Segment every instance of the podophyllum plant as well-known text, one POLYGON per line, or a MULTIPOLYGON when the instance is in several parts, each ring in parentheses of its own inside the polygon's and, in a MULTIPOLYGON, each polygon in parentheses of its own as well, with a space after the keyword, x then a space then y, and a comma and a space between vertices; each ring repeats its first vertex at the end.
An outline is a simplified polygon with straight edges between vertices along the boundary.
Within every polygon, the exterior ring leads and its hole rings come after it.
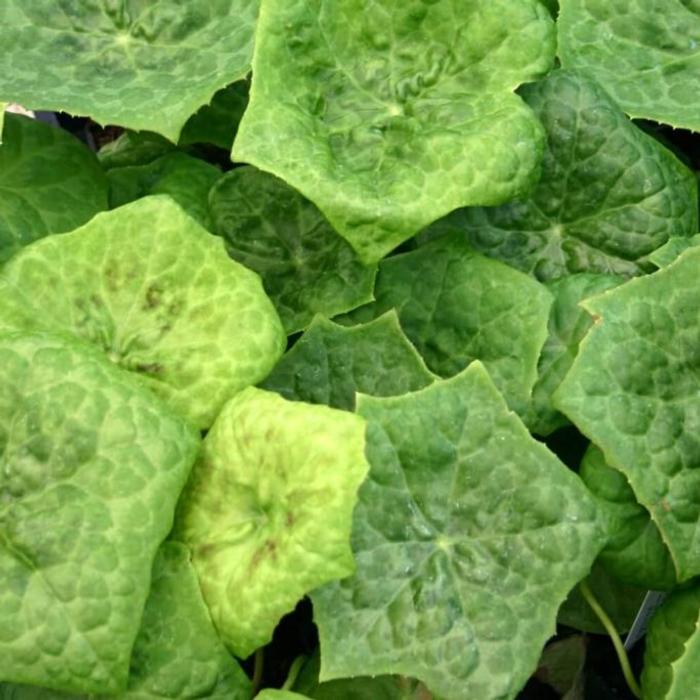
POLYGON ((700 291, 696 164, 700 126, 700 5, 692 0, 204 0, 0 0, 0 101, 89 119, 86 132, 102 146, 92 150, 65 130, 25 116, 5 114, 0 149, 0 700, 111 697, 139 698, 503 700, 548 692, 574 700, 591 696, 585 633, 608 633, 631 693, 652 700, 700 699, 700 291), (621 640, 648 590, 670 592, 648 627, 640 689, 621 640), (317 637, 302 642, 301 611, 263 670, 264 651, 283 617, 310 598, 317 637), (566 439, 586 448, 574 460, 566 439))

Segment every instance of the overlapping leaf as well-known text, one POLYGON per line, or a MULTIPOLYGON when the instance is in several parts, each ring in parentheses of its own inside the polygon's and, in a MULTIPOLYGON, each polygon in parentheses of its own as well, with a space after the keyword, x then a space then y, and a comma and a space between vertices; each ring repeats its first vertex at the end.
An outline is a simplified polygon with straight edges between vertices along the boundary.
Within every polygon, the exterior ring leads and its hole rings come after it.
POLYGON ((285 337, 279 320, 256 275, 228 257, 220 239, 206 232, 167 196, 148 197, 96 217, 75 232, 46 238, 22 250, 0 271, 0 330, 38 329, 68 333, 97 345, 119 366, 134 372, 152 389, 199 427, 208 427, 225 401, 239 390, 264 378, 282 353, 285 337))
POLYGON ((321 681, 357 675, 404 674, 424 681, 430 690, 445 698, 513 699, 537 663, 542 647, 553 631, 556 612, 569 590, 586 574, 603 542, 596 507, 579 480, 542 445, 532 439, 518 418, 509 411, 481 364, 475 363, 458 376, 398 398, 359 397, 358 412, 368 420, 367 454, 372 468, 361 490, 353 528, 353 545, 358 571, 352 576, 311 593, 321 642, 321 681))
POLYGON ((359 0, 263 0, 256 43, 250 105, 243 118, 233 148, 233 158, 276 174, 316 203, 338 232, 347 238, 365 261, 374 262, 435 219, 459 206, 499 204, 528 189, 536 180, 543 142, 540 124, 513 90, 520 84, 546 73, 554 55, 554 28, 547 9, 533 0, 409 0, 399 3, 383 0, 368 4, 359 0))

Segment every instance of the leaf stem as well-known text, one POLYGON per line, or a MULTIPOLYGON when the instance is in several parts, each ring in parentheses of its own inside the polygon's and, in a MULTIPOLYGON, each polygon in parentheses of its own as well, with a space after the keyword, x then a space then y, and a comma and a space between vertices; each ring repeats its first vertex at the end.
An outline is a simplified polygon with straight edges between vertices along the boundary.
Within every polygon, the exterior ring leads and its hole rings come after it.
POLYGON ((594 595, 589 586, 587 581, 583 580, 579 585, 580 590, 583 596, 598 617, 610 637, 614 647, 626 682, 633 695, 637 698, 641 698, 641 691, 632 671, 628 657, 620 637, 613 623, 594 595))
POLYGON ((260 689, 262 684, 264 667, 264 648, 262 647, 256 650, 254 660, 254 668, 252 681, 253 693, 253 697, 255 697, 260 689))
POLYGON ((291 690, 298 676, 303 665, 306 660, 306 656, 300 655, 292 662, 289 670, 288 675, 281 689, 284 690, 291 690))

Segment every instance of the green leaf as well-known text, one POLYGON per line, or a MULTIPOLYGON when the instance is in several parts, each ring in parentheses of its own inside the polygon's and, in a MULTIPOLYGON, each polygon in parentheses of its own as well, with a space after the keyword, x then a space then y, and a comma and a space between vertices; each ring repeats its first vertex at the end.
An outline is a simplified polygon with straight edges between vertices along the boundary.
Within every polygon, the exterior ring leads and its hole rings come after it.
POLYGON ((254 700, 310 700, 307 696, 301 695, 297 693, 285 690, 273 689, 266 689, 257 694, 254 700))
POLYGON ((245 81, 238 81, 217 92, 212 99, 210 104, 204 106, 188 120, 184 127, 179 140, 180 146, 205 143, 230 151, 237 129, 248 103, 249 83, 245 81))
POLYGON ((564 277, 546 284, 554 299, 548 322, 548 334, 540 355, 537 372, 538 376, 532 392, 532 402, 525 421, 535 435, 547 436, 569 422, 552 404, 552 395, 569 370, 578 352, 579 343, 593 324, 592 318, 578 304, 587 297, 614 287, 624 281, 620 277, 590 273, 581 273, 564 277))
POLYGON ((202 590, 214 622, 225 643, 241 658, 268 642, 277 623, 311 589, 333 579, 349 575, 355 569, 349 541, 352 515, 357 491, 368 469, 364 456, 364 421, 355 415, 323 407, 287 401, 273 393, 249 388, 228 402, 204 441, 203 450, 179 509, 176 536, 190 546, 202 590))
POLYGON ((689 248, 700 245, 700 233, 689 237, 676 237, 669 239, 665 245, 655 251, 649 256, 649 260, 658 268, 663 268, 671 263, 683 252, 689 248))
POLYGON ((583 302, 584 308, 595 317, 594 326, 583 341, 571 370, 554 395, 554 402, 605 454, 607 463, 625 474, 639 503, 648 510, 672 556, 678 580, 683 581, 700 573, 700 473, 697 468, 700 452, 697 436, 700 432, 700 325, 696 312, 700 302, 700 281, 697 270, 700 260, 700 248, 687 250, 674 263, 655 274, 632 280, 617 288, 583 302))
POLYGON ((545 287, 519 271, 474 252, 461 237, 446 237, 408 253, 388 258, 380 264, 375 291, 376 303, 352 313, 351 318, 369 320, 395 307, 405 333, 423 356, 429 368, 443 377, 456 374, 476 359, 481 360, 511 407, 523 415, 527 409, 537 376, 537 362, 547 335, 547 325, 552 299, 545 287))
POLYGON ((284 350, 285 337, 277 316, 256 275, 228 258, 221 240, 205 231, 167 196, 147 197, 108 213, 100 214, 84 227, 65 235, 48 237, 22 250, 0 270, 0 330, 48 330, 66 333, 98 345, 118 366, 136 373, 142 381, 198 427, 208 428, 226 400, 238 391, 265 378, 284 350))
POLYGON ((697 232, 697 186, 694 174, 661 144, 630 122, 611 98, 595 83, 574 73, 557 70, 541 82, 523 87, 521 94, 543 123, 547 137, 541 180, 528 196, 496 208, 475 208, 460 210, 427 231, 428 236, 458 229, 476 249, 545 280, 580 272, 608 273, 631 276, 650 269, 646 257, 673 236, 690 236, 697 232))
POLYGON ((541 126, 513 89, 548 72, 553 60, 555 37, 549 11, 533 0, 411 0, 407 2, 347 0, 263 0, 254 57, 250 105, 243 118, 233 148, 233 159, 250 163, 279 176, 317 204, 336 230, 350 242, 367 263, 376 261, 431 222, 459 206, 499 204, 526 190, 536 182, 543 141, 541 126))
POLYGON ((15 683, 33 683, 68 692, 115 693, 126 689, 131 649, 136 637, 151 578, 151 567, 157 548, 171 527, 176 500, 187 478, 200 441, 189 427, 126 373, 111 365, 96 350, 49 335, 0 336, 0 509, 0 620, 0 679, 15 683))
POLYGON ((643 700, 696 700, 700 686, 700 587, 695 587, 672 594, 655 614, 648 628, 642 679, 643 700))
POLYGON ((65 232, 84 224, 98 212, 107 208, 107 184, 99 164, 93 153, 67 132, 23 116, 8 114, 5 119, 3 144, 0 148, 0 263, 4 262, 23 246, 48 234, 65 232))
POLYGON ((315 205, 275 177, 250 167, 235 169, 223 177, 211 192, 210 205, 214 231, 224 237, 230 256, 261 275, 266 290, 275 304, 288 334, 305 329, 316 313, 331 316, 348 311, 371 301, 376 268, 365 266, 347 242, 336 233, 315 205))
POLYGON ((395 312, 391 310, 371 322, 350 327, 341 326, 320 317, 315 318, 307 331, 283 357, 261 386, 278 393, 289 399, 330 406, 353 411, 357 392, 375 396, 390 396, 399 395, 425 387, 436 378, 427 368, 422 358, 404 335, 395 312))
POLYGON ((586 659, 587 641, 583 635, 573 635, 566 638, 555 641, 547 645, 540 659, 536 675, 539 680, 553 688, 565 700, 584 699, 584 678, 583 674, 586 659))
POLYGON ((223 176, 220 170, 207 162, 178 151, 172 151, 146 164, 111 168, 108 172, 110 208, 115 208, 152 194, 166 194, 173 198, 188 214, 206 228, 211 228, 208 198, 213 184, 223 176))
MULTIPOLYGON (((648 591, 648 588, 640 588, 622 583, 607 573, 598 560, 593 567, 587 581, 594 595, 610 618, 620 634, 626 633, 631 627, 648 591)), ((560 608, 556 622, 581 631, 607 635, 607 631, 596 614, 581 593, 577 585, 571 592, 560 608)))
POLYGON ((607 514, 609 539, 599 558, 600 563, 615 578, 629 585, 656 590, 668 590, 676 586, 676 575, 669 551, 647 510, 638 503, 625 475, 607 464, 601 450, 591 445, 584 456, 579 473, 586 486, 599 500, 600 507, 607 514))
POLYGON ((249 700, 251 693, 251 684, 244 672, 229 654, 214 630, 207 608, 202 598, 195 572, 190 562, 190 554, 183 544, 167 541, 161 548, 155 561, 150 596, 146 604, 139 634, 135 643, 132 657, 127 698, 218 698, 232 700, 249 700))
POLYGON ((174 150, 176 147, 169 141, 158 134, 151 132, 135 132, 126 130, 115 140, 104 145, 99 151, 97 156, 105 172, 115 168, 131 166, 146 165, 174 150))
POLYGON ((367 454, 372 470, 361 490, 353 527, 353 547, 357 563, 356 575, 313 591, 314 615, 321 639, 321 681, 357 675, 402 674, 417 678, 442 697, 486 700, 514 698, 535 667, 545 641, 553 634, 556 612, 569 590, 586 574, 603 543, 597 508, 576 475, 533 438, 506 405, 479 362, 452 379, 439 381, 421 391, 392 398, 359 397, 358 412, 368 420, 367 454))
POLYGON ((696 96, 700 87, 700 64, 696 58, 700 29, 700 8, 696 0, 656 0, 652 2, 621 0, 560 0, 559 31, 559 55, 564 66, 581 70, 597 79, 631 117, 648 119, 700 132, 699 102, 696 96))
POLYGON ((115 124, 133 129, 159 132, 175 143, 184 124, 195 111, 210 100, 216 91, 245 76, 250 66, 254 29, 258 11, 258 0, 230 0, 226 2, 184 3, 180 0, 161 0, 157 2, 106 3, 102 0, 87 0, 77 3, 66 0, 5 0, 0 8, 0 98, 34 109, 61 111, 90 117, 102 124, 115 124))

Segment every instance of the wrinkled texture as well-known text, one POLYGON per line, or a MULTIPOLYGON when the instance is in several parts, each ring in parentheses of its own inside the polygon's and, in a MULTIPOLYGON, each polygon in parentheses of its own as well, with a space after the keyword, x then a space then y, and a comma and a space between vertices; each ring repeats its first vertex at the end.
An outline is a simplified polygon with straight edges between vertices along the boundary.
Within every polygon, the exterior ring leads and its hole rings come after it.
POLYGON ((254 58, 250 105, 243 118, 233 148, 234 160, 251 163, 282 178, 318 205, 335 229, 351 243, 366 262, 375 262, 431 222, 459 206, 501 204, 528 189, 536 181, 543 142, 541 126, 513 89, 544 74, 552 66, 555 38, 549 12, 535 0, 409 0, 399 3, 381 0, 368 4, 360 0, 262 0, 254 58))
POLYGON ((63 233, 84 224, 97 213, 107 208, 107 183, 97 160, 92 152, 75 138, 64 131, 23 116, 8 114, 5 119, 4 132, 0 123, 0 133, 4 133, 4 142, 0 149, 0 265, 22 247, 37 239, 53 233, 63 233))
POLYGON ((595 318, 593 328, 581 343, 578 357, 554 396, 554 403, 605 453, 606 461, 626 476, 639 503, 648 510, 670 552, 679 582, 700 574, 700 377, 700 320, 696 312, 700 304, 700 248, 685 251, 673 264, 654 274, 632 280, 617 288, 583 302, 583 307, 595 318))
POLYGON ((356 493, 368 470, 364 454, 364 421, 356 415, 323 407, 290 402, 270 392, 249 388, 230 401, 224 408, 207 437, 178 511, 175 537, 189 545, 204 597, 220 635, 237 656, 244 658, 269 641, 278 622, 311 589, 333 579, 349 575, 355 568, 349 541, 353 508, 357 498, 356 493))
POLYGON ((317 313, 328 317, 351 310, 372 300, 376 266, 365 266, 347 242, 336 233, 315 205, 276 177, 250 167, 235 169, 220 180, 211 192, 210 207, 214 232, 224 237, 230 256, 261 275, 266 291, 274 303, 288 334, 305 329, 317 313))
POLYGON ((700 245, 700 234, 696 234, 690 237, 678 237, 672 238, 663 246, 652 253, 649 257, 650 261, 658 268, 663 268, 671 263, 683 252, 689 248, 700 245))
POLYGON ((48 330, 67 333, 96 345, 116 364, 138 375, 143 382, 198 427, 208 428, 225 401, 241 389, 264 378, 284 350, 284 334, 274 308, 263 291, 258 276, 228 258, 220 239, 206 232, 167 196, 147 197, 96 218, 72 233, 45 238, 22 250, 0 272, 0 330, 48 330))
POLYGON ((544 280, 554 279, 571 273, 592 272, 632 276, 651 269, 646 257, 673 236, 681 237, 696 234, 698 225, 697 185, 694 174, 660 143, 630 122, 612 99, 595 83, 574 73, 555 71, 542 81, 524 87, 520 93, 543 123, 546 133, 546 146, 541 179, 533 191, 515 201, 496 208, 469 208, 458 211, 428 230, 425 236, 437 235, 443 231, 459 230, 476 249, 544 280))
POLYGON ((115 124, 137 130, 155 131, 176 142, 184 124, 195 111, 210 100, 216 91, 245 76, 250 66, 258 0, 211 0, 205 3, 176 0, 113 2, 105 0, 33 0, 4 0, 0 8, 0 98, 34 109, 62 111, 89 117, 102 124, 115 124))
POLYGON ((404 394, 427 386, 436 378, 427 368, 422 358, 403 333, 394 310, 390 310, 375 320, 350 327, 345 327, 317 317, 305 333, 285 355, 261 386, 292 400, 304 401, 352 411, 355 407, 355 399, 357 392, 374 396, 392 396, 404 394))
POLYGON ((358 412, 367 419, 367 454, 372 471, 361 489, 353 527, 353 546, 358 570, 353 576, 313 591, 314 616, 321 636, 321 681, 356 675, 405 674, 421 680, 434 692, 446 698, 478 698, 482 700, 514 698, 535 667, 545 641, 554 633, 556 611, 570 589, 586 574, 603 543, 596 506, 577 477, 529 434, 521 422, 508 408, 480 363, 475 363, 454 379, 440 381, 421 391, 394 398, 359 397, 358 412))
POLYGON ((648 119, 700 132, 699 102, 697 96, 700 89, 700 63, 698 51, 700 44, 700 5, 694 0, 560 0, 559 31, 559 55, 564 66, 578 69, 596 78, 631 117, 648 119))
POLYGON ((460 237, 449 237, 437 240, 414 251, 386 259, 380 265, 375 290, 376 302, 351 314, 345 322, 369 320, 395 307, 403 330, 419 351, 432 371, 444 377, 455 375, 475 359, 481 360, 511 408, 522 414, 526 414, 537 375, 538 359, 547 335, 547 326, 552 298, 544 287, 521 272, 474 252, 460 237))
POLYGON ((0 506, 0 640, 0 679, 16 683, 34 683, 66 692, 115 693, 126 689, 130 656, 149 588, 152 562, 158 546, 171 528, 176 501, 189 473, 199 442, 192 430, 128 374, 117 369, 93 349, 47 335, 0 336, 0 506))

